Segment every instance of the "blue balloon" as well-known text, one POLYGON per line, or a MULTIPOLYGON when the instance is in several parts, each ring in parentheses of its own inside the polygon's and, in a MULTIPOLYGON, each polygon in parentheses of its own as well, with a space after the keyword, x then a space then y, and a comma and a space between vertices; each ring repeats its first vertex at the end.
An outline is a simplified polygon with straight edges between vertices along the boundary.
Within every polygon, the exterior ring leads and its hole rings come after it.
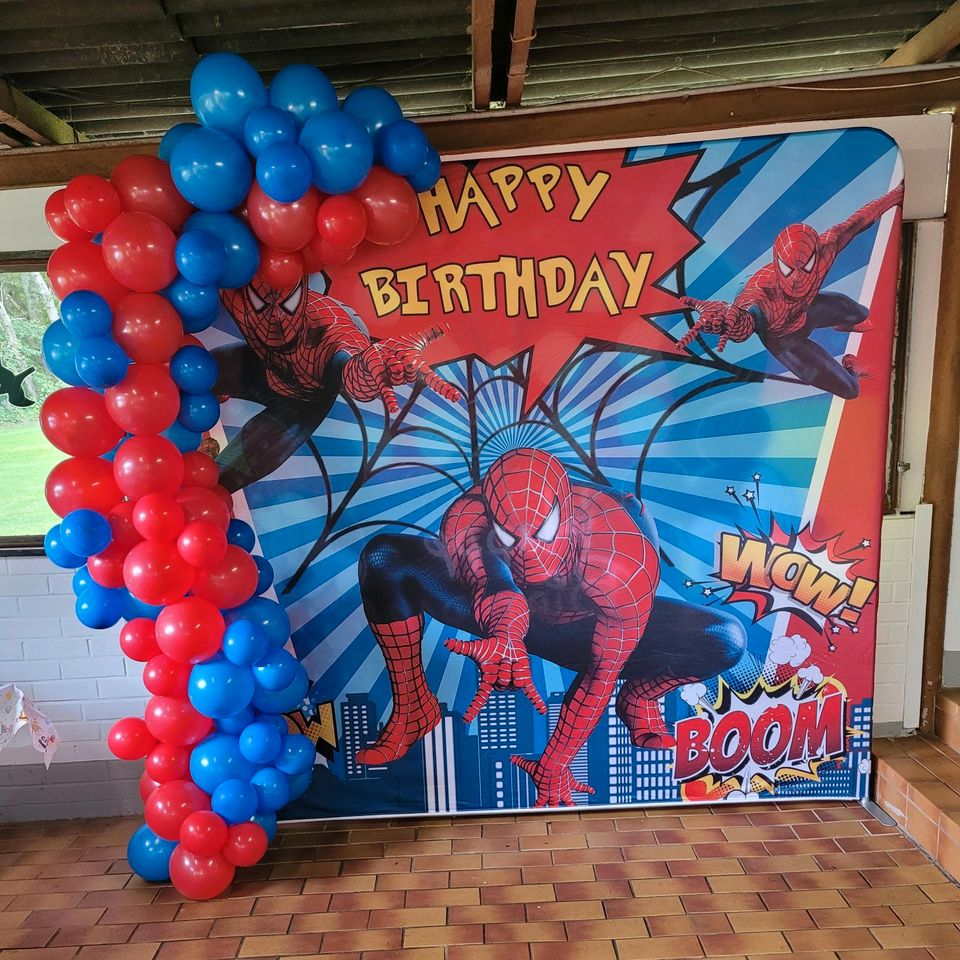
POLYGON ((307 191, 311 184, 313 175, 310 159, 296 143, 276 143, 266 148, 256 161, 256 179, 264 193, 277 202, 290 203, 299 200, 307 191))
POLYGON ((254 722, 246 727, 239 736, 239 748, 244 757, 253 764, 269 764, 276 758, 282 748, 282 739, 280 734, 273 726, 254 722))
POLYGON ((197 450, 203 438, 201 432, 191 430, 182 425, 178 420, 159 434, 172 442, 181 453, 189 452, 197 450))
POLYGON ((226 252, 221 241, 211 233, 201 230, 192 230, 183 234, 176 243, 175 258, 180 273, 190 282, 200 285, 217 285, 226 267, 226 252))
POLYGON ((290 730, 286 718, 277 713, 256 713, 255 717, 256 723, 265 724, 274 728, 282 738, 289 735, 290 730))
POLYGON ((204 394, 213 389, 220 371, 216 358, 206 348, 190 344, 179 349, 173 356, 170 362, 170 372, 172 378, 181 391, 194 394, 204 394))
POLYGON ((232 825, 250 820, 256 813, 258 802, 258 797, 256 791, 247 781, 235 778, 226 780, 219 784, 213 792, 211 799, 211 804, 213 811, 223 818, 227 823, 232 825))
POLYGON ((125 378, 130 361, 121 347, 110 336, 86 338, 79 342, 76 349, 76 369, 85 384, 93 388, 101 390, 117 385, 125 378))
POLYGON ((275 838, 277 831, 277 819, 275 813, 258 813, 250 818, 250 821, 256 823, 264 829, 267 835, 268 842, 272 842, 275 838))
POLYGON ((415 191, 419 193, 432 189, 440 178, 441 160, 436 150, 431 146, 428 150, 427 158, 419 169, 406 178, 415 191))
POLYGON ((70 332, 77 338, 99 337, 110 336, 112 328, 112 311, 106 300, 98 294, 85 290, 77 290, 64 297, 61 306, 61 317, 70 332))
POLYGON ((258 570, 258 579, 255 591, 257 595, 261 595, 271 588, 274 581, 274 571, 272 566, 266 558, 259 556, 254 556, 253 558, 258 570))
POLYGON ((263 657, 252 665, 254 681, 267 690, 276 691, 284 689, 292 683, 297 675, 299 663, 285 648, 273 648, 263 657))
POLYGON ((169 862, 172 854, 177 845, 177 841, 165 840, 153 832, 146 824, 142 824, 132 835, 127 846, 127 858, 132 871, 141 878, 149 882, 164 883, 170 880, 169 862))
POLYGON ((255 721, 255 713, 252 707, 248 706, 245 709, 236 714, 220 719, 216 722, 217 728, 219 732, 234 734, 240 735, 243 729, 255 721))
POLYGON ((419 170, 427 159, 430 146, 426 136, 417 124, 407 119, 400 119, 384 127, 377 133, 375 142, 378 155, 383 165, 398 175, 407 176, 419 170))
POLYGON ((296 143, 298 130, 293 114, 272 106, 257 108, 248 115, 244 124, 244 142, 250 154, 257 158, 270 146, 279 143, 296 143))
POLYGON ((225 621, 230 624, 239 619, 249 619, 267 636, 270 645, 280 647, 285 645, 290 636, 290 624, 289 617, 278 603, 267 598, 255 597, 240 606, 224 612, 225 621))
POLYGON ((117 453, 122 445, 132 434, 125 434, 123 438, 109 451, 106 453, 101 455, 101 458, 109 462, 113 462, 117 453))
POLYGON ((270 646, 268 634, 248 619, 238 619, 228 624, 223 639, 223 655, 234 664, 245 666, 259 659, 265 655, 270 646))
POLYGON ((309 119, 318 114, 338 108, 338 101, 335 89, 324 73, 312 65, 300 64, 292 64, 282 69, 272 80, 269 90, 269 101, 272 106, 290 113, 299 127, 303 126, 309 119))
POLYGON ((66 514, 60 525, 61 541, 63 546, 74 555, 85 558, 104 551, 111 542, 112 534, 110 523, 105 516, 92 509, 77 509, 66 514))
POLYGON ((76 616, 84 626, 94 629, 103 629, 114 626, 122 617, 126 608, 126 598, 129 592, 124 589, 111 589, 92 583, 83 590, 77 598, 75 605, 76 616))
MULTIPOLYGON (((90 576, 89 572, 85 564, 76 569, 72 579, 72 589, 75 595, 79 595, 88 586, 94 582, 90 576)), ((58 529, 56 526, 50 530, 52 531, 58 529)))
POLYGON ((217 423, 220 417, 220 405, 215 395, 209 392, 197 394, 183 392, 181 396, 181 404, 177 422, 189 430, 200 432, 207 431, 217 423))
POLYGON ((234 779, 249 781, 256 768, 244 758, 240 751, 237 736, 223 733, 216 733, 208 736, 193 748, 190 758, 190 777, 205 792, 212 795, 221 784, 234 779))
POLYGON ((235 517, 230 521, 226 535, 228 543, 239 546, 248 553, 252 550, 255 544, 255 534, 252 527, 244 521, 235 517))
POLYGON ((86 386, 85 382, 79 375, 76 368, 76 348, 79 340, 73 336, 62 321, 58 320, 50 324, 45 331, 42 340, 42 350, 45 363, 49 371, 60 380, 75 386, 86 386))
POLYGON ((293 734, 283 738, 280 754, 272 761, 274 765, 283 772, 292 777, 300 776, 312 770, 316 756, 316 748, 309 738, 300 734, 293 734))
POLYGON ((259 250, 256 238, 249 226, 233 214, 201 212, 192 215, 186 222, 185 230, 199 229, 208 231, 218 237, 224 245, 227 256, 227 266, 220 281, 220 286, 225 289, 233 289, 246 285, 254 276, 259 266, 259 250))
POLYGON ((218 130, 200 128, 184 135, 174 148, 170 161, 170 167, 175 186, 182 196, 201 211, 214 212, 226 212, 240 205, 245 199, 252 182, 253 173, 249 157, 243 147, 231 136, 218 130))
POLYGON ((200 285, 187 280, 184 276, 180 275, 162 293, 176 309, 182 320, 185 332, 192 333, 207 329, 216 319, 220 305, 218 287, 212 284, 200 285))
POLYGON ((250 703, 254 692, 255 684, 249 669, 238 666, 221 657, 216 657, 192 667, 188 686, 188 697, 193 706, 203 715, 216 719, 230 716, 242 710, 250 703))
MULTIPOLYGON (((49 529, 44 538, 44 550, 47 557, 58 567, 69 569, 78 567, 86 573, 86 567, 84 566, 85 558, 74 553, 67 549, 62 540, 60 524, 56 524, 49 529)), ((76 574, 74 579, 75 593, 77 579, 76 574)))
POLYGON ((343 110, 359 119, 366 127, 370 136, 374 137, 381 128, 403 118, 402 109, 394 97, 385 90, 378 87, 369 86, 358 88, 350 93, 344 101, 343 110))
POLYGON ((266 767, 259 770, 250 778, 250 782, 257 794, 258 800, 258 811, 272 813, 280 809, 288 803, 290 798, 289 780, 285 774, 273 767, 266 767))
POLYGON ((305 793, 312 783, 313 771, 311 770, 295 777, 291 777, 289 782, 290 798, 291 801, 297 799, 305 793))
POLYGON ((306 673, 301 664, 298 663, 294 679, 288 686, 276 691, 269 690, 257 684, 251 701, 254 707, 258 712, 269 713, 286 713, 297 707, 304 699, 308 691, 309 683, 306 673))
POLYGON ((183 136, 192 131, 200 128, 198 124, 191 122, 184 122, 175 125, 166 132, 160 142, 157 153, 160 159, 169 162, 173 150, 175 146, 183 136))
POLYGON ((300 135, 300 145, 308 155, 313 169, 314 182, 319 189, 330 194, 340 194, 352 191, 363 183, 370 171, 374 160, 373 142, 363 123, 350 114, 332 110, 312 117, 304 126, 300 135))
POLYGON ((165 607, 158 605, 150 605, 135 597, 127 591, 123 591, 126 595, 123 599, 123 619, 128 620, 140 618, 145 618, 155 620, 165 607))
POLYGON ((197 117, 205 126, 225 132, 239 141, 243 139, 244 122, 251 111, 267 104, 267 93, 264 83, 257 72, 247 60, 233 53, 218 52, 204 56, 193 70, 190 83, 190 99, 197 117))

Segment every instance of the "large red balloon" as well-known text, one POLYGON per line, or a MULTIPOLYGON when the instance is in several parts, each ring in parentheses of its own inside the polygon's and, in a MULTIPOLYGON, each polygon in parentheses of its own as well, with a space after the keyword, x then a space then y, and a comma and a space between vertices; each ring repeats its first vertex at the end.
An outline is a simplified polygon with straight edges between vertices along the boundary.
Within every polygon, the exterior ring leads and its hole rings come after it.
POLYGON ((305 271, 304 261, 299 252, 282 252, 260 245, 260 262, 258 270, 258 274, 268 286, 278 290, 285 290, 295 286, 303 278, 305 271))
POLYGON ((212 489, 219 483, 219 467, 214 459, 199 451, 189 451, 183 454, 184 469, 183 486, 188 487, 194 486, 212 489))
POLYGON ((142 803, 146 804, 154 791, 161 784, 153 779, 145 772, 141 774, 139 782, 139 793, 142 803))
POLYGON ((102 238, 103 257, 108 269, 115 279, 130 289, 139 292, 152 292, 160 290, 169 285, 178 276, 174 255, 176 236, 168 225, 158 218, 148 213, 121 213, 106 229, 102 238))
POLYGON ((204 738, 212 728, 212 721, 195 710, 189 702, 183 699, 159 696, 154 696, 148 701, 145 712, 145 720, 148 730, 160 741, 177 746, 192 746, 204 738))
POLYGON ((207 659, 220 650, 225 624, 221 611, 210 601, 196 597, 188 597, 167 607, 158 615, 156 623, 156 636, 159 647, 168 657, 181 663, 194 664, 207 659))
POLYGON ((183 598, 192 585, 194 577, 194 569, 182 559, 173 544, 154 541, 145 541, 131 548, 124 562, 124 581, 127 588, 135 597, 148 604, 159 605, 171 604, 183 598))
POLYGON ((176 540, 183 528, 185 522, 183 508, 169 493, 148 493, 136 502, 133 518, 135 528, 145 539, 166 542, 176 540))
POLYGON ((117 308, 113 320, 113 336, 132 361, 140 363, 155 364, 167 363, 180 347, 183 336, 183 327, 179 316, 173 306, 161 295, 150 293, 131 293, 123 299, 117 308))
POLYGON ((123 564, 129 551, 130 547, 121 543, 113 542, 102 552, 88 558, 87 563, 88 571, 92 580, 105 588, 116 589, 124 586, 123 564))
POLYGON ((267 196, 255 180, 247 199, 247 215, 250 226, 257 238, 267 247, 280 252, 295 252, 305 247, 317 230, 317 215, 322 197, 315 187, 310 187, 300 199, 292 203, 280 203, 267 196))
POLYGON ((51 254, 47 267, 48 278, 56 296, 62 300, 70 293, 79 290, 87 290, 100 294, 114 309, 129 292, 128 288, 116 280, 107 268, 99 245, 87 240, 74 240, 63 244, 51 254))
POLYGON ((194 900, 206 900, 214 898, 225 891, 233 881, 235 869, 219 852, 207 858, 191 853, 181 842, 174 850, 169 862, 171 881, 177 891, 194 900))
MULTIPOLYGON (((137 499, 152 493, 174 494, 180 487, 184 471, 181 453, 172 442, 161 436, 130 437, 119 449, 113 460, 113 474, 120 489, 126 496, 137 499)), ((133 520, 133 511, 131 507, 131 523, 133 520)))
POLYGON ((367 215, 365 207, 356 197, 348 195, 338 195, 325 198, 319 209, 317 221, 318 235, 333 247, 352 249, 361 243, 367 231, 367 215))
POLYGON ((144 812, 147 825, 161 838, 169 840, 179 840, 180 826, 190 814, 197 811, 210 809, 210 800, 207 794, 190 781, 183 779, 167 781, 154 790, 145 806, 144 812))
POLYGON ((69 458, 56 465, 47 478, 45 492, 47 502, 53 511, 61 517, 74 510, 84 508, 107 514, 123 497, 115 481, 111 463, 98 458, 69 458))
POLYGON ((94 233, 83 229, 74 222, 67 212, 65 206, 65 189, 61 188, 50 195, 45 203, 44 214, 47 225, 57 238, 64 241, 77 240, 87 240, 93 237, 94 233))
POLYGON ((146 662, 161 652, 156 641, 155 622, 147 618, 136 618, 126 623, 120 632, 119 643, 121 648, 126 655, 133 660, 141 662, 146 662))
POLYGON ((144 758, 156 744, 157 740, 148 730, 143 719, 135 717, 126 717, 115 722, 108 733, 107 742, 108 747, 113 754, 120 759, 127 760, 135 760, 144 758))
POLYGON ((124 546, 127 551, 143 539, 133 526, 133 512, 135 504, 131 501, 124 501, 117 504, 110 512, 107 517, 111 527, 112 542, 124 546))
POLYGON ((186 780, 190 778, 189 767, 191 748, 162 743, 158 743, 147 755, 145 759, 145 772, 152 780, 158 784, 180 779, 186 780))
POLYGON ((145 666, 142 675, 145 688, 153 695, 181 699, 186 699, 191 665, 174 661, 163 653, 159 653, 148 661, 145 666))
POLYGON ((177 548, 183 558, 192 565, 199 568, 213 567, 224 559, 228 544, 225 532, 217 525, 207 520, 195 520, 185 526, 177 539, 177 548))
POLYGON ((268 844, 268 837, 266 831, 258 824, 251 822, 245 822, 230 826, 227 838, 222 850, 223 855, 228 861, 236 866, 252 866, 260 861, 266 851, 268 844))
POLYGON ((211 857, 222 849, 228 838, 228 830, 226 822, 218 815, 211 810, 193 812, 182 823, 180 833, 180 841, 189 852, 200 856, 211 857))
POLYGON ((66 185, 64 199, 65 208, 71 219, 81 228, 93 234, 103 232, 122 211, 120 196, 115 188, 105 178, 91 174, 81 174, 72 178, 66 185))
POLYGON ((223 559, 218 563, 207 568, 197 570, 192 589, 195 596, 207 599, 222 609, 230 609, 244 603, 254 595, 258 578, 258 569, 251 555, 238 546, 229 544, 223 559))
POLYGON ((83 387, 65 387, 50 394, 44 402, 40 412, 40 426, 44 435, 51 444, 71 456, 96 457, 108 452, 123 438, 123 432, 114 422, 108 412, 102 395, 93 390, 83 387))
POLYGON ((229 527, 230 517, 230 512, 221 497, 213 490, 200 487, 184 487, 176 492, 175 497, 184 509, 187 522, 201 519, 210 521, 225 531, 229 527))
POLYGON ((416 193, 406 180, 380 166, 374 166, 365 181, 352 194, 365 208, 367 219, 366 239, 377 244, 388 245, 400 242, 412 232, 418 222, 419 208, 416 193))
POLYGON ((179 412, 180 402, 179 392, 167 369, 161 366, 135 363, 130 365, 124 379, 117 385, 106 390, 106 403, 112 419, 127 432, 135 435, 160 433, 173 424, 179 412))
POLYGON ((111 183, 117 191, 124 211, 150 214, 160 219, 175 231, 179 231, 187 217, 193 212, 193 208, 176 189, 171 176, 169 164, 155 156, 145 155, 132 155, 121 160, 114 168, 111 174, 111 183))
POLYGON ((316 255, 326 267, 332 267, 341 266, 349 262, 355 254, 355 248, 346 248, 335 246, 321 239, 319 243, 313 242, 310 249, 314 251, 316 255))

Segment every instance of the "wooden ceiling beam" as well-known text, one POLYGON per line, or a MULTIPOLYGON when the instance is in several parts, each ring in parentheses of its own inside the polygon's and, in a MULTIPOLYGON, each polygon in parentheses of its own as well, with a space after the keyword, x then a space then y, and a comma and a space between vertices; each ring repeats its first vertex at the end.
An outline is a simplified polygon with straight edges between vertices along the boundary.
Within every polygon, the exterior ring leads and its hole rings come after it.
POLYGON ((900 46, 881 64, 885 67, 901 67, 935 63, 960 44, 960 0, 956 1, 947 9, 900 46))
POLYGON ((7 81, 0 79, 0 125, 5 126, 24 138, 26 142, 40 145, 71 144, 86 139, 67 123, 21 92, 7 81))
POLYGON ((473 98, 473 106, 475 110, 488 110, 490 105, 492 77, 492 38, 495 0, 472 0, 471 9, 472 80, 473 98))
POLYGON ((520 105, 526 78, 530 47, 535 36, 535 20, 536 0, 517 0, 513 29, 511 35, 511 54, 508 74, 507 97, 506 103, 508 107, 515 107, 520 105))

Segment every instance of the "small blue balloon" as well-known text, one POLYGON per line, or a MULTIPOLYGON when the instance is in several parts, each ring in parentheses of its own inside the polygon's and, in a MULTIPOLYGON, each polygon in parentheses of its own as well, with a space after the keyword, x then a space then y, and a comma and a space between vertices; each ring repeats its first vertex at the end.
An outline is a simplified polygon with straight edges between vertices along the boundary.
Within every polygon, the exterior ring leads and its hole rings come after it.
POLYGON ((243 729, 255 721, 255 712, 252 707, 248 706, 243 710, 236 714, 222 718, 217 721, 217 728, 219 732, 234 734, 239 735, 243 729))
POLYGON ((256 768, 244 758, 240 751, 237 736, 223 733, 216 733, 208 736, 193 748, 190 758, 190 777, 205 792, 212 795, 220 785, 230 780, 237 779, 247 782, 253 775, 256 768))
POLYGON ((278 731, 268 724, 262 724, 254 722, 246 727, 239 735, 239 747, 244 757, 253 764, 269 764, 276 758, 282 748, 282 739, 278 731))
POLYGON ((225 621, 231 625, 235 620, 246 619, 252 621, 262 633, 266 635, 271 646, 281 647, 285 645, 290 636, 290 624, 289 617, 278 603, 267 598, 255 597, 240 606, 224 612, 225 621))
POLYGON ((306 193, 311 184, 313 175, 310 159, 296 143, 276 143, 266 148, 256 161, 256 180, 265 194, 277 202, 290 203, 297 201, 306 193))
POLYGON ((251 111, 267 104, 267 94, 265 86, 257 71, 244 58, 232 53, 218 52, 204 56, 193 70, 190 83, 190 99, 197 117, 205 126, 225 132, 239 141, 243 140, 244 122, 251 111))
POLYGON ((253 173, 249 157, 244 148, 229 134, 213 129, 200 128, 183 136, 175 146, 170 159, 170 168, 175 186, 182 196, 201 211, 212 212, 224 212, 232 210, 244 201, 251 185, 253 173))
POLYGON ((250 782, 258 795, 258 812, 272 813, 280 809, 289 802, 290 796, 289 781, 286 775, 274 767, 266 767, 259 770, 251 777, 250 782))
POLYGON ((248 821, 256 814, 258 799, 256 791, 247 781, 235 778, 226 780, 219 784, 213 792, 211 799, 211 804, 213 811, 223 818, 229 825, 248 821))
POLYGON ((169 162, 173 150, 177 142, 185 135, 190 132, 199 128, 198 124, 191 122, 184 122, 175 125, 166 132, 160 142, 157 153, 160 159, 169 162))
POLYGON ((342 194, 356 189, 367 178, 373 163, 373 142, 363 123, 349 113, 333 110, 313 116, 304 126, 300 135, 300 145, 308 155, 313 169, 314 182, 319 189, 329 194, 342 194))
POLYGON ((42 338, 42 350, 45 363, 49 371, 60 380, 75 386, 87 385, 78 373, 76 366, 76 349, 79 339, 73 336, 62 320, 56 320, 47 327, 42 338))
POLYGON ((264 593, 273 585, 274 579, 274 571, 272 565, 264 557, 258 556, 254 556, 253 558, 258 570, 258 579, 255 592, 258 596, 264 593))
POLYGON ((117 385, 125 378, 130 360, 120 346, 109 336, 84 339, 79 342, 76 349, 76 369, 85 384, 93 388, 101 390, 117 385))
POLYGON ((242 710, 250 703, 255 686, 250 670, 236 665, 222 657, 215 657, 205 662, 195 665, 191 671, 188 686, 188 697, 194 708, 205 716, 217 719, 230 716, 242 710))
POLYGON ((286 718, 277 713, 256 713, 255 718, 256 722, 270 726, 277 731, 281 738, 289 735, 290 729, 286 718))
POLYGON ((182 454, 197 450, 203 438, 201 432, 190 430, 177 420, 159 434, 172 442, 182 454))
POLYGON ((248 665, 264 656, 270 647, 270 643, 267 633, 251 621, 246 619, 238 619, 228 624, 223 637, 223 652, 225 657, 233 663, 242 666, 248 665))
POLYGON ((146 824, 142 824, 132 835, 127 846, 127 858, 132 871, 146 882, 164 883, 170 880, 169 862, 172 854, 177 845, 177 841, 165 840, 153 832, 146 824))
MULTIPOLYGON (((67 569, 79 568, 85 572, 86 568, 84 564, 85 558, 73 553, 64 546, 62 538, 60 525, 56 524, 49 529, 44 538, 44 550, 46 555, 56 566, 67 569)), ((74 581, 75 593, 77 578, 75 574, 74 581)))
MULTIPOLYGON (((75 595, 79 595, 88 586, 94 582, 90 576, 88 568, 84 565, 75 570, 72 580, 72 589, 75 595)), ((56 526, 50 530, 58 529, 56 526)))
POLYGON ((252 701, 254 707, 258 712, 269 713, 284 713, 289 712, 298 706, 304 699, 308 691, 309 683, 306 673, 301 664, 298 663, 294 679, 288 686, 276 691, 270 691, 256 683, 252 701))
POLYGON ((127 591, 122 591, 126 594, 123 599, 123 619, 128 620, 140 618, 145 618, 155 620, 165 607, 161 606, 148 604, 141 600, 135 597, 127 591))
POLYGON ((176 243, 175 258, 179 271, 188 281, 200 285, 217 285, 226 267, 226 252, 221 241, 211 233, 201 230, 192 230, 183 234, 176 243))
POLYGON ((382 128, 376 135, 376 149, 381 162, 391 171, 402 176, 408 176, 419 170, 427 159, 430 146, 426 136, 417 124, 407 119, 400 119, 382 128))
POLYGON ((378 130, 402 118, 402 110, 396 99, 383 88, 370 86, 358 88, 350 93, 343 103, 343 110, 363 122, 371 137, 375 137, 378 130))
POLYGON ((265 656, 254 663, 252 669, 255 682, 267 690, 276 691, 284 689, 292 683, 297 675, 299 665, 297 660, 284 648, 272 648, 265 656))
POLYGON ((233 214, 223 213, 211 213, 201 211, 191 216, 186 222, 185 230, 198 229, 207 231, 218 237, 223 244, 227 255, 227 266, 220 281, 220 287, 224 289, 233 289, 246 285, 254 276, 259 266, 259 249, 256 238, 247 224, 233 214))
POLYGON ((324 73, 312 65, 300 64, 292 64, 282 69, 272 80, 269 90, 269 101, 272 106, 290 113, 299 127, 303 126, 309 119, 318 114, 338 108, 338 101, 335 89, 324 73))
POLYGON ((230 521, 226 535, 229 543, 240 547, 248 553, 254 548, 255 542, 255 534, 253 528, 246 522, 236 517, 230 521))
POLYGON ((258 813, 250 818, 250 821, 255 823, 262 827, 267 834, 268 842, 271 842, 275 839, 277 831, 277 819, 275 813, 258 813))
POLYGON ((208 328, 217 318, 220 305, 218 288, 212 284, 202 285, 191 282, 179 274, 170 286, 162 292, 181 317, 185 333, 196 333, 208 328))
POLYGON ((177 351, 173 356, 170 363, 170 372, 172 378, 180 390, 187 393, 202 394, 212 390, 217 380, 219 369, 216 358, 205 348, 192 344, 188 344, 177 351))
POLYGON ((66 514, 60 525, 61 541, 64 547, 76 556, 85 558, 101 552, 111 543, 112 535, 110 523, 105 516, 92 509, 77 509, 66 514))
POLYGON ((83 590, 77 598, 75 605, 76 616, 84 626, 94 629, 104 629, 114 626, 122 617, 126 608, 126 599, 128 592, 124 589, 109 589, 94 583, 83 590))
POLYGON ((112 311, 106 300, 101 296, 91 291, 77 290, 64 297, 61 306, 61 317, 70 332, 77 338, 102 337, 111 335, 112 325, 112 311))
POLYGON ((439 179, 441 167, 441 159, 436 150, 431 146, 428 151, 427 157, 422 166, 416 171, 408 176, 407 180, 417 193, 427 191, 433 188, 439 179))
POLYGON ((272 762, 276 767, 289 776, 296 777, 308 772, 312 769, 316 756, 316 748, 309 738, 300 734, 293 734, 283 738, 279 755, 272 762))
POLYGON ((312 782, 313 773, 312 769, 302 774, 290 778, 289 782, 290 796, 291 801, 296 799, 303 795, 309 788, 312 782))
POLYGON ((244 142, 250 154, 257 158, 270 146, 279 143, 296 143, 298 131, 296 121, 291 113, 274 107, 261 107, 251 111, 244 122, 244 142))
POLYGON ((215 395, 209 392, 197 394, 183 392, 181 396, 181 404, 177 422, 189 430, 200 432, 207 431, 217 423, 220 417, 220 405, 215 395))

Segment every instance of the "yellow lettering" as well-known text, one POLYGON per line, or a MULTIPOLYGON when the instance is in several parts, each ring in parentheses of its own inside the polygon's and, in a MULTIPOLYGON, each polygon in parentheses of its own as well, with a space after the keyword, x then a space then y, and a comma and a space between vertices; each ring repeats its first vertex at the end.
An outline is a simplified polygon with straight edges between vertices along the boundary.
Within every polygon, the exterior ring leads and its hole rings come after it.
POLYGON ((517 209, 517 202, 514 198, 514 193, 523 179, 523 169, 520 165, 511 164, 491 170, 488 175, 490 179, 498 188, 507 210, 511 212, 517 209))
POLYGON ((787 591, 791 591, 803 572, 810 562, 806 556, 800 553, 787 551, 778 556, 770 568, 770 576, 775 586, 787 591))
POLYGON ((545 211, 553 210, 555 205, 551 195, 561 177, 561 170, 559 166, 552 164, 546 164, 534 168, 528 171, 526 175, 537 191, 545 211))
POLYGON ((589 295, 593 292, 597 292, 604 304, 610 316, 615 316, 619 311, 615 298, 596 255, 594 255, 586 273, 574 297, 570 307, 570 312, 581 312, 589 295))
POLYGON ((575 222, 581 222, 586 216, 611 178, 610 174, 604 171, 598 171, 591 180, 587 180, 581 168, 575 165, 567 165, 568 174, 577 196, 577 203, 571 215, 570 219, 575 222))
POLYGON ((428 233, 432 236, 440 232, 442 228, 441 219, 448 229, 458 213, 457 206, 454 202, 446 178, 441 177, 432 189, 418 194, 418 199, 424 218, 428 233))
POLYGON ((722 533, 720 541, 720 576, 729 583, 738 585, 749 583, 751 587, 768 589, 771 585, 767 570, 768 556, 767 545, 763 541, 750 538, 742 539, 734 534, 722 533))
POLYGON ((557 306, 569 298, 573 290, 575 279, 575 270, 572 262, 567 257, 551 257, 539 261, 538 270, 544 282, 546 305, 552 307, 557 306))
POLYGON ((627 253, 620 251, 610 251, 609 256, 618 266, 626 279, 628 287, 623 304, 624 309, 635 308, 638 303, 653 256, 653 253, 641 253, 638 257, 636 264, 632 263, 627 253))
POLYGON ((395 274, 393 270, 386 268, 374 268, 361 272, 360 277, 361 281, 367 289, 374 307, 377 316, 381 317, 393 312, 401 306, 402 300, 398 292, 393 285, 395 274))
POLYGON ((465 273, 469 276, 477 276, 481 279, 482 302, 482 310, 487 311, 494 311, 497 307, 497 299, 496 278, 498 274, 502 272, 498 262, 481 262, 468 265, 465 269, 465 273))
POLYGON ((427 266, 423 264, 398 270, 396 276, 397 282, 404 286, 405 294, 402 312, 403 316, 423 316, 429 314, 429 304, 419 296, 419 281, 427 276, 427 266))
POLYGON ((466 287, 463 282, 464 269, 460 264, 451 263, 435 268, 432 272, 432 276, 438 285, 443 313, 450 313, 454 311, 454 298, 456 298, 459 309, 465 312, 469 312, 469 299, 466 287))
POLYGON ((517 317, 520 312, 520 301, 522 297, 527 318, 537 318, 537 295, 535 269, 535 260, 531 258, 519 258, 502 256, 499 261, 502 267, 504 286, 505 314, 510 317, 517 317))
POLYGON ((471 206, 476 205, 489 226, 493 228, 499 226, 500 222, 494 209, 471 172, 468 172, 466 178, 463 191, 457 211, 457 225, 451 228, 451 232, 458 230, 462 227, 471 206))

